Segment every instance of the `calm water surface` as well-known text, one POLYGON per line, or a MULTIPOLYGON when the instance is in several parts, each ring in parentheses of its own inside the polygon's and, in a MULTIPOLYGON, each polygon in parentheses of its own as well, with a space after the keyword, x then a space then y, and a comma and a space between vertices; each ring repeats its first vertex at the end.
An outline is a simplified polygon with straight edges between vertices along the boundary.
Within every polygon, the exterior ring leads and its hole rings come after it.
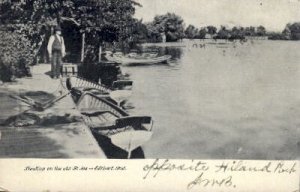
POLYGON ((136 107, 129 112, 133 114, 151 115, 154 120, 154 135, 150 142, 144 146, 146 158, 196 158, 204 159, 208 158, 271 159, 299 159, 300 153, 300 42, 277 41, 262 41, 229 43, 204 41, 186 41, 182 43, 177 43, 178 48, 173 44, 167 44, 159 48, 163 52, 171 53, 174 57, 170 64, 146 66, 123 67, 123 71, 129 73, 134 81, 134 91, 130 102, 136 107), (196 48, 195 44, 204 44, 206 48, 196 48))

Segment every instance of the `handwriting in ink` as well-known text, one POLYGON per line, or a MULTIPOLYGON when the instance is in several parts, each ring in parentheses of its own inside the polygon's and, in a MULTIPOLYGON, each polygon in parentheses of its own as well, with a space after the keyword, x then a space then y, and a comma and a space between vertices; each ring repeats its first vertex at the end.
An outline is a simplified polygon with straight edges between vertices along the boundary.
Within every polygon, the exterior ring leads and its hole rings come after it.
POLYGON ((156 159, 152 164, 143 166, 143 171, 147 172, 146 173, 146 175, 142 178, 146 179, 150 173, 153 173, 153 178, 155 178, 158 174, 159 172, 166 171, 194 171, 196 172, 201 171, 205 171, 209 170, 209 167, 206 162, 200 161, 194 161, 192 160, 191 164, 175 164, 169 161, 168 159, 161 161, 158 159, 156 159))
POLYGON ((241 160, 241 161, 224 162, 215 166, 216 170, 215 172, 224 172, 222 173, 229 172, 256 172, 275 173, 280 174, 284 173, 291 174, 296 172, 296 163, 292 164, 292 166, 284 162, 277 162, 275 163, 269 162, 264 165, 260 166, 249 166, 241 160))
POLYGON ((198 177, 187 185, 187 189, 191 190, 193 188, 196 186, 203 187, 231 187, 236 188, 236 186, 234 183, 233 185, 232 176, 227 176, 223 178, 218 179, 214 178, 205 178, 204 176, 204 172, 202 172, 198 177))
POLYGON ((270 173, 271 172, 270 168, 272 164, 273 163, 269 162, 261 167, 253 166, 250 167, 250 166, 245 165, 243 161, 234 161, 230 162, 223 162, 222 164, 216 165, 215 164, 216 170, 216 172, 224 172, 224 173, 229 171, 233 172, 237 171, 244 172, 266 172, 270 173))

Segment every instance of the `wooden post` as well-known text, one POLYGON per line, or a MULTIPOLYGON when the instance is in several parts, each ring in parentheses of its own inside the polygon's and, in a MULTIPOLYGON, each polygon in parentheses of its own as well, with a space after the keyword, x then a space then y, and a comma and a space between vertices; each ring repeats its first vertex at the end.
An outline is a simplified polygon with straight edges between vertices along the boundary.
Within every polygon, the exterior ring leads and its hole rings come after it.
POLYGON ((84 58, 85 42, 85 33, 82 33, 82 41, 81 54, 81 62, 83 62, 84 58))
POLYGON ((101 62, 102 48, 101 44, 100 46, 99 44, 99 51, 98 62, 101 62))

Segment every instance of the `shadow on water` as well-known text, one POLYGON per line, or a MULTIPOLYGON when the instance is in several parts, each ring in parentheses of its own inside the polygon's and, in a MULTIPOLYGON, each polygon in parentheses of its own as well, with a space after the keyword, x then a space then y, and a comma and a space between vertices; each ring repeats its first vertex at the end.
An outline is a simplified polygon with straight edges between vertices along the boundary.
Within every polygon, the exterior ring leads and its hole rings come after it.
MULTIPOLYGON (((92 132, 95 138, 99 145, 102 149, 107 157, 107 158, 114 159, 127 159, 128 153, 124 150, 112 144, 110 139, 106 137, 93 132, 92 132)), ((145 158, 144 152, 142 148, 140 147, 139 147, 131 152, 131 159, 141 159, 145 158)))
POLYGON ((128 65, 125 66, 127 67, 145 67, 146 69, 146 67, 161 66, 165 66, 169 64, 168 61, 165 61, 165 62, 150 64, 145 64, 147 65, 140 63, 136 63, 128 65))

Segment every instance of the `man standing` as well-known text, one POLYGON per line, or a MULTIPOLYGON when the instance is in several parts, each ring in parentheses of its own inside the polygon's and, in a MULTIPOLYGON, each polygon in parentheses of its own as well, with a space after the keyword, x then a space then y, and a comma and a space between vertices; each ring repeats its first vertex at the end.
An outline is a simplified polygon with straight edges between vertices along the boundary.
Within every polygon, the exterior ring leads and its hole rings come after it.
POLYGON ((60 69, 62 61, 62 57, 66 56, 65 55, 65 49, 64 40, 62 36, 61 35, 61 28, 58 26, 56 26, 55 30, 55 34, 50 37, 47 48, 51 62, 51 68, 52 78, 59 78, 60 74, 60 69))

